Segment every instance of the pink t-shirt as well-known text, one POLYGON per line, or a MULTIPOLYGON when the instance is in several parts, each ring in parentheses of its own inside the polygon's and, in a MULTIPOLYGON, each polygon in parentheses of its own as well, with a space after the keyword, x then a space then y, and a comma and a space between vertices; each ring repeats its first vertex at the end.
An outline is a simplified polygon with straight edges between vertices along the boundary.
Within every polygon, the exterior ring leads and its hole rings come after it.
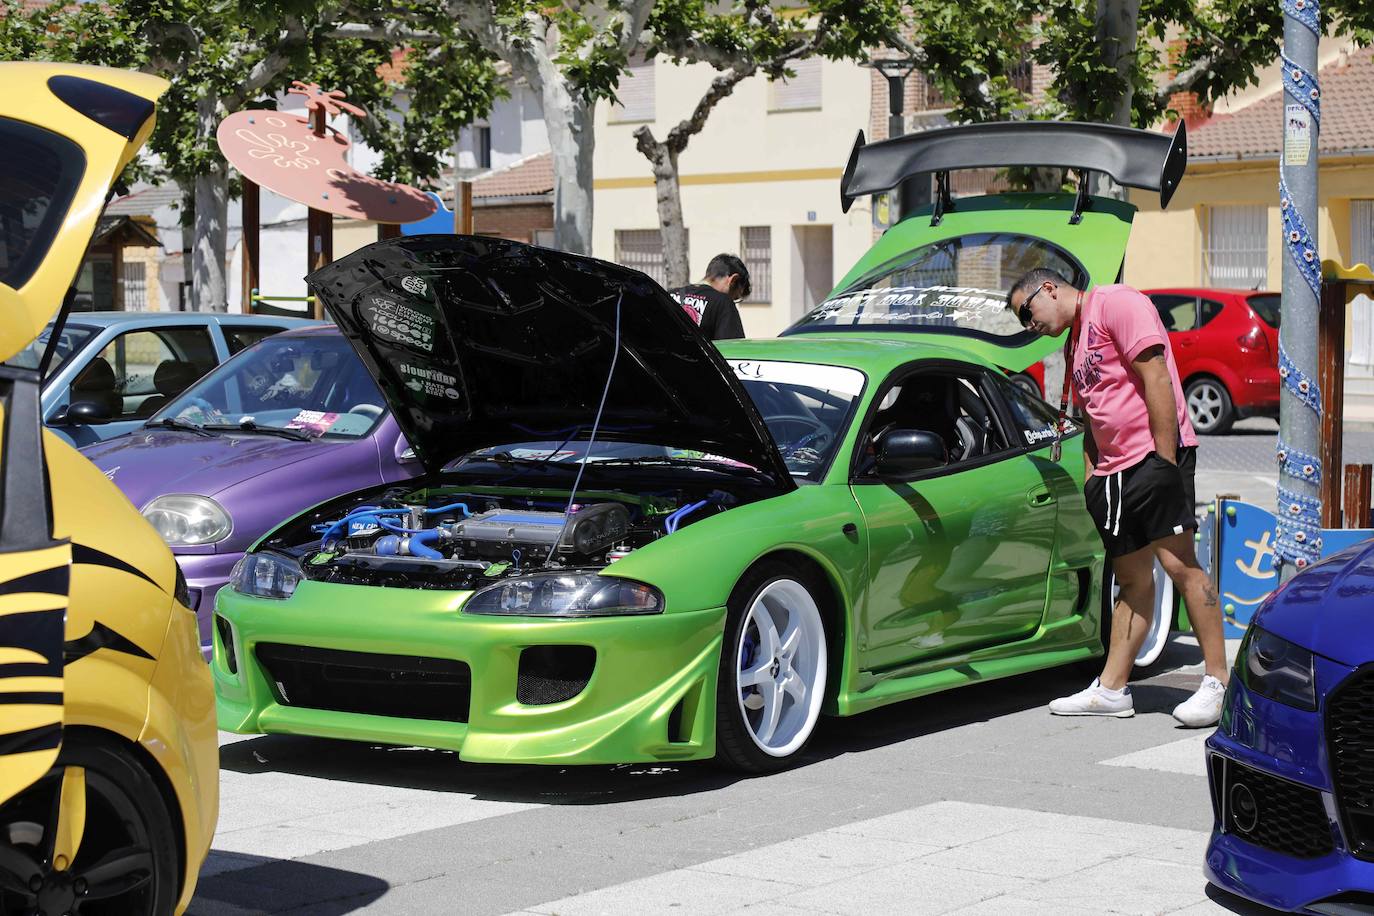
POLYGON ((1094 474, 1101 477, 1131 467, 1155 450, 1142 381, 1130 364, 1147 347, 1162 344, 1176 400, 1181 443, 1186 447, 1198 444, 1187 412, 1178 372, 1164 327, 1152 302, 1143 293, 1122 284, 1093 287, 1084 297, 1072 367, 1074 398, 1087 416, 1099 454, 1094 474))

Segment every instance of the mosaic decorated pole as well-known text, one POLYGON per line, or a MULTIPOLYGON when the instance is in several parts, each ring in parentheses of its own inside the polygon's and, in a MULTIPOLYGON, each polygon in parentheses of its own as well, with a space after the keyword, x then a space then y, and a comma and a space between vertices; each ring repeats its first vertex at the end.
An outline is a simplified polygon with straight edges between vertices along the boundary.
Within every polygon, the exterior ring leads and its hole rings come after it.
POLYGON ((1320 18, 1318 0, 1282 0, 1285 17, 1283 61, 1284 107, 1284 139, 1279 188, 1286 254, 1283 261, 1279 372, 1283 384, 1280 393, 1280 428, 1277 453, 1279 468, 1276 548, 1286 576, 1316 561, 1321 549, 1321 503, 1319 486, 1323 473, 1339 473, 1339 468, 1323 468, 1318 455, 1322 401, 1318 383, 1318 304, 1321 292, 1321 264, 1312 230, 1316 225, 1318 197, 1318 140, 1320 124, 1320 93, 1316 74, 1320 18))

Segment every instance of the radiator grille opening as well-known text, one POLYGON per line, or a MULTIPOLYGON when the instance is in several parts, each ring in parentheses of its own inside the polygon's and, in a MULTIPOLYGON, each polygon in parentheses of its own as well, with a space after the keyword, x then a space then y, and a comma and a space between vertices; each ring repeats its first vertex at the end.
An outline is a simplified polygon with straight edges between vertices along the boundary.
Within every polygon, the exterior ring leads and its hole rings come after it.
POLYGON ((592 675, 596 660, 596 650, 588 646, 565 645, 561 646, 534 646, 523 649, 520 656, 515 697, 520 704, 533 706, 554 704, 574 698, 584 690, 592 675))
POLYGON ((1355 672, 1334 690, 1326 702, 1326 732, 1337 806, 1353 854, 1363 860, 1374 861, 1374 667, 1366 667, 1355 672))
POLYGON ((272 683, 277 700, 281 705, 382 716, 467 723, 471 689, 471 671, 465 663, 449 659, 357 652, 261 642, 253 650, 272 683))

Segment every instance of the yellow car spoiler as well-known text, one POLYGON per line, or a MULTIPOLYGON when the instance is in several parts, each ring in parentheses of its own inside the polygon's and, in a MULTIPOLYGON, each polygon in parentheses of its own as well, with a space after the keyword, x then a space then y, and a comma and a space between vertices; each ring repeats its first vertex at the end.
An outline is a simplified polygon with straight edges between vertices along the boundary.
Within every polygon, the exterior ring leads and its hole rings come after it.
MULTIPOLYGON (((0 364, 33 341, 60 310, 86 251, 112 184, 141 146, 153 128, 156 99, 167 89, 167 82, 154 76, 96 67, 46 63, 0 63, 0 125, 8 142, 35 150, 33 173, 0 175, 0 182, 20 182, 9 194, 39 202, 24 230, 6 239, 5 260, 0 267, 0 364)), ((63 709, 63 643, 71 559, 70 542, 55 540, 43 449, 39 400, 41 379, 37 370, 0 366, 0 636, 0 804, 21 791, 52 767, 60 747, 63 709)))

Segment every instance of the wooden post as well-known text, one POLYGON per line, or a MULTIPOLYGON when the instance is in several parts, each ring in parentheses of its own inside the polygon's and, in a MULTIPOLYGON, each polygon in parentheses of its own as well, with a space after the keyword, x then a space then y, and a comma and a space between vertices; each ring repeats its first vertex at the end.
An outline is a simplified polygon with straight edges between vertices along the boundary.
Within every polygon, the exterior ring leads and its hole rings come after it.
POLYGON ((1344 513, 1346 526, 1353 528, 1367 528, 1374 524, 1371 518, 1371 482, 1374 478, 1374 467, 1369 464, 1356 465, 1352 464, 1344 467, 1344 513))
POLYGON ((241 177, 242 189, 241 214, 243 250, 242 264, 241 295, 241 307, 244 314, 252 314, 255 310, 255 305, 252 299, 253 292, 259 288, 260 278, 260 197, 259 186, 249 178, 241 177))
POLYGON ((1318 308, 1318 382, 1322 395, 1322 415, 1320 421, 1320 459, 1324 470, 1319 492, 1322 503, 1322 526, 1328 528, 1341 528, 1341 474, 1343 455, 1342 425, 1343 407, 1345 311, 1346 305, 1346 284, 1342 281, 1324 281, 1318 308))
POLYGON ((400 224, 392 223, 377 223, 377 237, 378 241, 401 237, 402 233, 400 224))
POLYGON ((468 181, 460 181, 457 185, 455 195, 455 232, 464 235, 474 235, 474 219, 472 199, 472 183, 468 181))
POLYGON ((123 231, 117 231, 111 235, 110 241, 112 258, 112 269, 111 274, 112 286, 111 290, 112 298, 111 308, 116 311, 121 311, 125 310, 124 290, 123 247, 123 231))
MULTIPOLYGON (((307 272, 312 272, 332 263, 332 214, 311 207, 308 211, 307 227, 308 233, 308 249, 307 272)), ((323 107, 318 107, 311 112, 311 125, 316 136, 323 137, 327 136, 325 111, 323 107)), ((322 303, 317 300, 313 305, 313 316, 317 319, 323 319, 322 303)))

